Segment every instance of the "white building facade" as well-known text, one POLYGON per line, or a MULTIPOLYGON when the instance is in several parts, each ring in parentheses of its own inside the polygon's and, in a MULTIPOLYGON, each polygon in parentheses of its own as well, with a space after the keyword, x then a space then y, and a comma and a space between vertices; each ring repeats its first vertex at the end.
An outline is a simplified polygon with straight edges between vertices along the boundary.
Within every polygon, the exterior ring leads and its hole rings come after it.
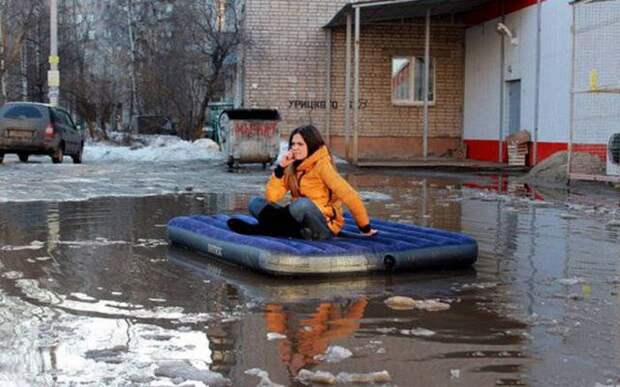
POLYGON ((557 151, 567 149, 571 121, 572 39, 572 8, 569 0, 548 0, 539 2, 530 0, 526 1, 514 1, 514 10, 501 16, 488 12, 480 17, 480 23, 467 29, 466 34, 464 119, 464 141, 467 145, 469 158, 492 161, 506 160, 506 150, 502 139, 518 130, 528 130, 532 139, 529 155, 530 165, 539 162, 557 151), (511 35, 498 32, 498 23, 503 23, 511 35))

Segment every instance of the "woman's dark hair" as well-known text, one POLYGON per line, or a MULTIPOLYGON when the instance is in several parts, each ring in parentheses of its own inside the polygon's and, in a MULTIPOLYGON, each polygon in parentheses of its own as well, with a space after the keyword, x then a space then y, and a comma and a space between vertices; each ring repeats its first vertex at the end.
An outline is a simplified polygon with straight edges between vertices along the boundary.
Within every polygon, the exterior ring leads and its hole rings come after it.
POLYGON ((318 129, 312 125, 308 125, 306 126, 302 126, 295 129, 291 132, 289 139, 289 149, 292 148, 292 140, 294 135, 299 134, 304 140, 307 146, 308 150, 308 157, 318 150, 321 146, 326 145, 318 129))
MULTIPOLYGON (((318 129, 312 125, 308 125, 306 126, 302 126, 295 129, 291 132, 289 139, 289 149, 292 149, 292 140, 294 135, 298 134, 302 137, 308 148, 308 158, 325 144, 325 143, 318 129)), ((285 181, 293 197, 296 198, 300 196, 299 191, 299 182, 296 175, 296 167, 303 161, 299 160, 290 164, 285 170, 285 181)))

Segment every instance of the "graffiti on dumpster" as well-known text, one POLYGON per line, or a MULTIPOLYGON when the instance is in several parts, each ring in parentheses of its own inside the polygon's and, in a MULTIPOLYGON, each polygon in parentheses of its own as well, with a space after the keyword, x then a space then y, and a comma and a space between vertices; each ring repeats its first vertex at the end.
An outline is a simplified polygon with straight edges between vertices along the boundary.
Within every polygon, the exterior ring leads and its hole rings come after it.
MULTIPOLYGON (((327 100, 289 100, 289 109, 312 110, 327 109, 327 100)), ((359 104, 359 109, 364 109, 368 107, 368 99, 360 99, 359 104)), ((339 106, 338 101, 330 100, 331 109, 336 110, 339 106)), ((353 103, 351 102, 350 106, 352 107, 353 103)))
POLYGON ((274 136, 276 129, 277 123, 273 122, 267 122, 263 123, 259 122, 239 122, 234 125, 233 131, 235 136, 244 136, 248 137, 261 136, 274 136))

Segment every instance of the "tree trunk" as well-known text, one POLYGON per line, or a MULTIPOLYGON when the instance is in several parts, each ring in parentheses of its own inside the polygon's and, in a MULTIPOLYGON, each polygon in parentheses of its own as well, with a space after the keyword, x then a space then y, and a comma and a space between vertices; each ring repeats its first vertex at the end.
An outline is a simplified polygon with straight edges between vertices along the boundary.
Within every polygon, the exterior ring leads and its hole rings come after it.
POLYGON ((85 122, 86 123, 91 139, 96 140, 97 140, 95 130, 95 123, 89 120, 85 122))
POLYGON ((197 116, 197 121, 193 133, 192 140, 196 140, 202 136, 202 131, 205 121, 206 112, 208 107, 208 104, 210 100, 209 92, 207 92, 204 97, 201 103, 200 109, 197 116))

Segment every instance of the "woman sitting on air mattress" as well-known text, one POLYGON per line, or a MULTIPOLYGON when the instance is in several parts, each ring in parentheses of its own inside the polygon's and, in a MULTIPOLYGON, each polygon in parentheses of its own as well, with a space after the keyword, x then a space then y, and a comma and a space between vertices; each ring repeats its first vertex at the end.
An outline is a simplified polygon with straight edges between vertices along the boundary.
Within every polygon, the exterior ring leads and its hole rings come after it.
POLYGON ((345 223, 343 215, 342 203, 346 204, 363 235, 368 236, 376 235, 377 231, 371 228, 367 212, 359 195, 338 173, 332 163, 331 155, 324 142, 319 131, 312 125, 296 128, 291 134, 289 140, 289 150, 280 160, 267 185, 265 198, 254 197, 248 205, 250 214, 258 220, 257 224, 248 223, 238 218, 230 218, 227 224, 230 229, 241 234, 253 234, 302 238, 309 240, 327 240, 338 234, 345 223), (284 198, 287 192, 291 192, 292 202, 284 207, 276 203, 284 198))

